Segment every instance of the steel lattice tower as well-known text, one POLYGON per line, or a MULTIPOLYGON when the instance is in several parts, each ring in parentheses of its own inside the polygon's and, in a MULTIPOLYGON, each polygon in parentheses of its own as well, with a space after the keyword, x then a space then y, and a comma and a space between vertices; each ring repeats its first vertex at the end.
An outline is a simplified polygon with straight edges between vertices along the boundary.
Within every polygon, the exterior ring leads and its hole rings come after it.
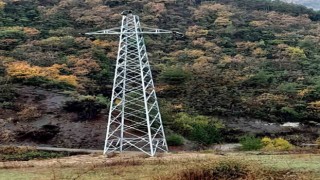
POLYGON ((143 34, 150 34, 173 33, 170 31, 151 28, 144 28, 140 26, 139 16, 133 14, 129 11, 122 12, 122 26, 118 28, 114 28, 88 33, 85 34, 90 35, 113 34, 120 36, 116 66, 108 121, 106 137, 104 149, 104 154, 116 151, 135 150, 139 150, 153 157, 157 151, 166 152, 168 149, 166 141, 157 99, 146 49, 144 41, 143 34))

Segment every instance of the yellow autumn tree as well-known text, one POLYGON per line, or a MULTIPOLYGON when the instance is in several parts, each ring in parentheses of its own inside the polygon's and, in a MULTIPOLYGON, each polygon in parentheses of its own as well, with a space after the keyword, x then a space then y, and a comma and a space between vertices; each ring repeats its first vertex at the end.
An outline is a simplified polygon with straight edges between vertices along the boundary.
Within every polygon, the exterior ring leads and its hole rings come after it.
POLYGON ((62 82, 76 87, 78 85, 77 81, 77 77, 73 75, 60 75, 60 70, 63 69, 67 69, 66 65, 61 65, 55 64, 50 67, 46 67, 32 66, 28 63, 24 61, 19 61, 15 62, 11 62, 6 64, 6 69, 8 76, 13 77, 19 79, 29 79, 37 77, 41 77, 45 79, 57 82, 62 82))
POLYGON ((196 26, 192 26, 188 27, 188 29, 186 33, 187 36, 193 38, 202 37, 207 35, 209 31, 200 26, 194 25, 196 26))
POLYGON ((25 27, 23 27, 23 30, 26 35, 32 37, 32 36, 36 36, 40 34, 40 31, 35 28, 25 27))
POLYGON ((292 61, 293 60, 297 60, 304 59, 306 58, 306 54, 305 54, 304 50, 298 47, 289 47, 288 46, 287 51, 292 61))
POLYGON ((96 61, 89 57, 85 58, 82 58, 74 56, 68 56, 68 58, 67 62, 74 75, 79 76, 83 76, 88 74, 91 72, 96 72, 100 70, 101 70, 100 66, 98 65, 96 61))

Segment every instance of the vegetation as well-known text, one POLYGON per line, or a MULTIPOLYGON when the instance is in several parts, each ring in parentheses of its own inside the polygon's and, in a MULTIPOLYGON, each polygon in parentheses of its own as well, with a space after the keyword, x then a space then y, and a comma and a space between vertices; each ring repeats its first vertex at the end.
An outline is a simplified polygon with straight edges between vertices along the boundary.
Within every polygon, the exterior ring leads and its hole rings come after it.
POLYGON ((293 149, 294 146, 289 142, 286 140, 282 138, 279 138, 271 139, 267 137, 264 137, 261 141, 263 144, 265 150, 289 150, 293 149))
POLYGON ((69 101, 66 102, 64 108, 67 111, 72 112, 76 112, 78 115, 78 120, 90 120, 96 117, 101 111, 101 110, 106 108, 108 104, 108 101, 101 95, 95 96, 91 96, 75 95, 73 98, 73 100, 69 101))
POLYGON ((26 148, 18 147, 9 146, 5 147, 1 147, 0 150, 0 161, 26 161, 34 159, 45 159, 56 158, 60 157, 67 156, 67 153, 55 152, 53 152, 39 151, 29 147, 24 147, 26 148))
POLYGON ((254 179, 295 179, 300 180, 315 179, 319 178, 318 170, 320 164, 318 163, 320 159, 319 155, 312 155, 308 154, 304 155, 298 154, 294 155, 263 155, 241 154, 227 154, 221 156, 210 154, 179 153, 181 154, 168 154, 162 159, 158 158, 154 159, 145 159, 141 157, 128 158, 118 157, 109 158, 107 163, 101 156, 84 156, 80 158, 76 157, 70 161, 66 161, 60 158, 56 166, 52 166, 52 160, 46 160, 30 164, 22 171, 21 167, 26 167, 27 163, 12 163, 10 167, 8 162, 6 169, 0 169, 0 179, 55 179, 132 179, 132 177, 143 180, 154 179, 183 179, 183 177, 194 177, 194 179, 201 179, 199 177, 209 177, 213 175, 227 179, 227 177, 248 177, 254 179), (155 175, 155 169, 159 172, 155 175))
POLYGON ((251 164, 233 160, 222 160, 222 161, 199 166, 192 167, 174 174, 175 175, 165 178, 158 178, 168 180, 181 179, 191 180, 204 179, 266 179, 270 178, 271 179, 281 177, 281 179, 290 179, 294 177, 296 179, 304 179, 306 176, 298 173, 290 172, 290 170, 284 171, 279 171, 261 167, 260 168, 256 167, 251 164), (286 174, 291 174, 289 175, 286 174))
MULTIPOLYGON (((99 98, 110 99, 113 73, 117 50, 117 37, 98 36, 94 38, 81 35, 86 32, 113 27, 120 25, 121 11, 131 8, 142 10, 134 12, 138 14, 145 25, 182 32, 186 37, 174 37, 163 35, 156 37, 146 36, 146 41, 159 96, 165 104, 172 104, 173 108, 164 117, 166 127, 189 139, 205 145, 222 141, 219 127, 214 119, 222 116, 233 117, 256 118, 271 122, 295 121, 303 123, 307 121, 320 122, 320 55, 320 12, 301 6, 280 1, 260 0, 218 0, 212 1, 194 0, 190 1, 174 0, 152 1, 148 0, 116 1, 96 0, 90 1, 56 0, 52 1, 36 0, 0 0, 0 110, 13 108, 14 91, 2 89, 4 83, 23 84, 55 89, 76 91, 80 98, 67 102, 65 110, 77 113, 80 120, 95 118, 106 107, 107 103, 101 103, 99 98)), ((41 116, 37 115, 26 120, 41 116)))
POLYGON ((220 132, 220 125, 218 121, 214 119, 209 119, 208 117, 204 116, 189 116, 188 114, 182 113, 178 113, 173 123, 172 128, 174 130, 189 138, 191 140, 193 140, 201 144, 205 145, 209 145, 215 143, 217 143, 222 140, 220 132))
POLYGON ((264 143, 260 141, 262 140, 251 135, 247 135, 249 136, 245 136, 240 139, 241 149, 247 151, 258 150, 262 148, 264 144, 262 144, 264 143))
POLYGON ((166 137, 167 142, 169 146, 180 146, 184 144, 184 139, 181 135, 175 134, 171 134, 173 135, 168 135, 170 136, 166 137))
POLYGON ((268 137, 265 137, 261 139, 259 138, 257 138, 251 135, 246 135, 248 136, 244 136, 240 139, 241 149, 247 151, 258 150, 262 149, 266 151, 281 151, 292 150, 294 147, 291 143, 286 140, 282 138, 276 138, 272 139, 268 137))

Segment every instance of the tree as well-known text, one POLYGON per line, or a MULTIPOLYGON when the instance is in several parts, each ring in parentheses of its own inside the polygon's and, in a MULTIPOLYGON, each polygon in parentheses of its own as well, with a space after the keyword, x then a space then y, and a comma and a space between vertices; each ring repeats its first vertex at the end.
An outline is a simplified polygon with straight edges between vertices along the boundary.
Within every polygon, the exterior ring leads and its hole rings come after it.
POLYGON ((54 64, 53 66, 49 67, 29 66, 31 65, 26 62, 22 61, 16 61, 18 62, 13 62, 6 64, 6 69, 8 76, 18 79, 23 80, 34 80, 38 78, 43 78, 46 80, 54 81, 68 84, 68 85, 76 87, 78 85, 77 81, 77 77, 73 75, 61 75, 60 71, 61 69, 65 69, 67 67, 64 65, 60 65, 54 64))

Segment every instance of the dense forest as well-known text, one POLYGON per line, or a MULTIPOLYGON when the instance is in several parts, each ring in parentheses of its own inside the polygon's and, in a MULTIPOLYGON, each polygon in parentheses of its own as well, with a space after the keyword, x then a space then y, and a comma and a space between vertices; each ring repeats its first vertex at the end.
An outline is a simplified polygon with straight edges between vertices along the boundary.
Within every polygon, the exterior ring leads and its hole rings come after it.
POLYGON ((117 50, 118 36, 103 36, 89 37, 82 34, 86 32, 120 26, 121 11, 131 9, 139 16, 142 23, 148 26, 185 33, 184 37, 165 35, 156 36, 152 35, 145 37, 160 102, 163 119, 168 131, 177 133, 206 144, 219 140, 205 136, 217 136, 216 129, 224 125, 219 122, 219 117, 239 117, 259 119, 270 122, 320 122, 320 13, 300 5, 288 4, 281 1, 253 0, 214 0, 210 1, 192 0, 117 0, 0 0, 0 119, 15 121, 30 121, 41 118, 45 112, 35 103, 24 100, 18 87, 37 87, 64 94, 72 99, 66 102, 62 111, 76 113, 79 121, 88 121, 96 118, 107 109, 111 93, 113 74, 117 50))

